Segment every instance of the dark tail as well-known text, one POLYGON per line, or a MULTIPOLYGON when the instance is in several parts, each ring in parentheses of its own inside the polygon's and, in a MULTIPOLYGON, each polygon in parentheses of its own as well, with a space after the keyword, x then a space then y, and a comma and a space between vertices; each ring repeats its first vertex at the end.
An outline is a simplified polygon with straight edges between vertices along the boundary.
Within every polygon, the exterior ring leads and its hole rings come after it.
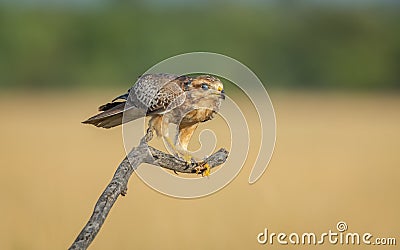
POLYGON ((98 127, 107 128, 111 128, 122 124, 122 121, 125 104, 125 100, 121 102, 114 102, 108 103, 99 107, 99 111, 101 111, 102 112, 98 114, 82 122, 82 123, 86 124, 90 124, 94 125, 98 127))
POLYGON ((129 95, 130 90, 128 90, 126 94, 121 95, 116 98, 111 102, 101 106, 97 109, 102 112, 98 114, 82 122, 82 123, 95 125, 95 126, 99 127, 108 128, 114 127, 122 124, 122 122, 124 111, 125 105, 127 98, 129 95), (123 100, 121 101, 116 101, 118 100, 123 100))
POLYGON ((122 124, 122 119, 125 111, 124 122, 128 122, 145 116, 146 112, 140 109, 134 108, 136 107, 131 107, 125 110, 125 101, 120 102, 111 102, 103 105, 99 107, 99 111, 101 111, 101 113, 91 117, 85 121, 81 122, 87 124, 91 124, 97 127, 102 128, 111 128, 122 124))
POLYGON ((85 121, 82 122, 82 123, 95 125, 96 127, 105 128, 111 128, 122 124, 122 116, 124 112, 125 102, 111 102, 106 104, 99 107, 99 111, 103 111, 101 113, 91 117, 85 121))

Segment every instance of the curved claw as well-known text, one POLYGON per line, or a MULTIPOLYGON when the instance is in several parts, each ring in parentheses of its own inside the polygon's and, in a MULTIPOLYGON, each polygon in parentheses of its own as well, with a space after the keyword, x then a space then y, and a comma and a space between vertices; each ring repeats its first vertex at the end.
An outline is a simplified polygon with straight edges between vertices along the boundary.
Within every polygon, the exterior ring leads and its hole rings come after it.
POLYGON ((206 164, 199 166, 195 168, 196 172, 196 174, 200 174, 201 172, 202 176, 209 176, 211 172, 211 168, 209 164, 208 163, 204 163, 206 164))
POLYGON ((210 172, 211 169, 208 163, 207 163, 203 166, 205 167, 205 171, 201 174, 204 176, 209 176, 211 171, 210 172))

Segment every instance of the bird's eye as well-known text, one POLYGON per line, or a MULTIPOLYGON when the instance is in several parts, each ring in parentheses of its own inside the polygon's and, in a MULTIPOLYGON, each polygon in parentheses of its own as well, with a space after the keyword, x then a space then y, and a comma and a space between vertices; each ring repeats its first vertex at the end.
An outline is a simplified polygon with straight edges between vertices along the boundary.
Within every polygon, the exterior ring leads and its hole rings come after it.
POLYGON ((209 88, 209 86, 207 84, 203 83, 202 86, 201 86, 203 90, 208 90, 209 88))

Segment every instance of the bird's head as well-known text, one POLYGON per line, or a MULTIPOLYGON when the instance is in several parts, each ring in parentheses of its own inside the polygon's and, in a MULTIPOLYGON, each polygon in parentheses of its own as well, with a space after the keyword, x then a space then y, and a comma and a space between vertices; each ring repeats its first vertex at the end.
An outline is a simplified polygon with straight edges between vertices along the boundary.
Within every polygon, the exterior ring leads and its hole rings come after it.
POLYGON ((222 81, 216 77, 208 75, 200 75, 190 79, 190 81, 185 84, 184 89, 186 93, 186 100, 190 103, 191 107, 198 108, 202 108, 218 112, 223 99, 225 99, 225 94, 222 81))
POLYGON ((216 77, 208 75, 199 75, 187 83, 186 90, 194 92, 196 96, 201 97, 205 97, 221 99, 225 99, 225 94, 223 86, 223 83, 216 77))

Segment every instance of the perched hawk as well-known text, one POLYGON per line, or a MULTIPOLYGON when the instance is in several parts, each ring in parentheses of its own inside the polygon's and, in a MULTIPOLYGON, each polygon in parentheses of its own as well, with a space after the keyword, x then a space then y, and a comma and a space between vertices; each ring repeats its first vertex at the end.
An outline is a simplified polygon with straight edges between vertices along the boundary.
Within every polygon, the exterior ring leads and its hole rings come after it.
POLYGON ((224 91, 222 82, 218 78, 207 75, 201 75, 196 77, 184 76, 163 73, 161 74, 148 74, 141 76, 133 87, 128 90, 128 92, 116 98, 111 102, 99 107, 100 113, 82 122, 88 124, 92 124, 98 127, 109 128, 146 116, 151 117, 149 124, 149 128, 156 132, 157 136, 163 136, 175 152, 181 154, 188 162, 191 158, 188 153, 187 148, 192 135, 199 123, 212 119, 214 114, 218 111, 222 100, 225 99, 224 91), (178 130, 174 143, 171 142, 168 135, 168 124, 176 124, 178 130))

